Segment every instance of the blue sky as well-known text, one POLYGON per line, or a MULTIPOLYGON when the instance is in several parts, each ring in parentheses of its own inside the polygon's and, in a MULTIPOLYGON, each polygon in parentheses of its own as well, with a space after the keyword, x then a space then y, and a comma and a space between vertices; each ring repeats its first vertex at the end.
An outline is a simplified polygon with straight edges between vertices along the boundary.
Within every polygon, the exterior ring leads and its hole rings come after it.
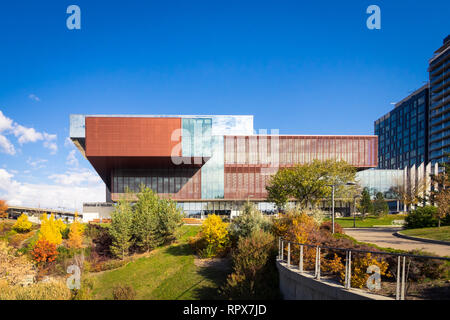
POLYGON ((419 87, 428 79, 427 62, 450 30, 450 1, 444 1, 211 1, 20 1, 0 4, 0 157, 0 196, 17 204, 63 207, 80 207, 82 201, 104 201, 104 189, 90 166, 66 140, 70 113, 119 114, 253 114, 255 128, 279 129, 280 133, 311 134, 373 134, 373 121, 391 109, 392 105, 419 87), (76 3, 81 9, 81 30, 67 30, 66 25, 66 7, 76 3), (366 7, 376 3, 381 9, 381 30, 369 30, 366 26, 366 7))

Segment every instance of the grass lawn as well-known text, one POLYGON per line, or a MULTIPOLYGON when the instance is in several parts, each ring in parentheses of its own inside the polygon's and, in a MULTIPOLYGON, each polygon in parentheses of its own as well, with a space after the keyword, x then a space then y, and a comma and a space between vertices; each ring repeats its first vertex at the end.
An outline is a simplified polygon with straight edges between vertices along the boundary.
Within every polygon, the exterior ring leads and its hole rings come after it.
MULTIPOLYGON (((356 217, 356 228, 363 227, 372 227, 378 225, 392 225, 392 220, 404 220, 405 215, 386 215, 382 217, 368 216, 363 221, 360 217, 356 217)), ((340 224, 344 228, 349 228, 353 227, 354 219, 353 217, 344 217, 342 218, 336 218, 335 221, 340 224)), ((329 217, 325 220, 331 220, 329 217)))
POLYGON ((401 233, 410 236, 425 238, 436 240, 449 241, 450 243, 450 226, 443 226, 439 228, 438 227, 414 229, 402 230, 401 233))
POLYGON ((119 284, 125 284, 132 285, 136 292, 136 299, 150 299, 160 300, 169 299, 173 300, 180 299, 211 299, 218 298, 217 289, 226 280, 227 272, 205 267, 197 267, 194 263, 194 255, 187 241, 189 237, 194 235, 200 230, 200 226, 185 226, 181 228, 177 243, 155 249, 149 256, 141 258, 115 270, 90 275, 94 285, 93 292, 95 299, 112 299, 112 288, 119 284))

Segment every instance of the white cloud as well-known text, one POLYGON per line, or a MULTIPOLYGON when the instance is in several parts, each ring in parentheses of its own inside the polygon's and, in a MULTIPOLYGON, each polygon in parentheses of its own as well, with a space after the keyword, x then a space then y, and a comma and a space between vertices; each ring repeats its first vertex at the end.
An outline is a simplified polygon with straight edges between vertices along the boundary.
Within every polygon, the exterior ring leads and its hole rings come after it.
POLYGON ((76 150, 71 150, 68 155, 66 159, 66 164, 73 166, 78 167, 79 162, 78 161, 76 157, 76 150))
POLYGON ((53 142, 50 142, 46 141, 42 144, 47 148, 50 149, 50 154, 56 154, 56 153, 58 149, 57 144, 53 142))
POLYGON ((82 184, 94 185, 102 182, 99 176, 92 171, 87 169, 81 169, 77 170, 70 170, 63 174, 54 174, 47 177, 52 180, 56 183, 69 186, 74 185, 72 186, 84 185, 82 184))
POLYGON ((40 132, 33 128, 29 128, 16 123, 11 119, 5 116, 0 109, 0 133, 4 133, 0 135, 0 151, 12 155, 16 154, 14 145, 11 142, 6 136, 6 134, 13 134, 17 139, 20 145, 27 143, 33 143, 39 141, 43 141, 43 146, 50 150, 50 154, 55 154, 58 149, 56 142, 57 138, 57 134, 49 134, 45 132, 40 132))
POLYGON ((42 134, 44 135, 44 139, 47 141, 52 141, 57 139, 57 135, 55 134, 49 134, 45 132, 42 134))
POLYGON ((45 163, 49 162, 48 161, 47 159, 39 159, 33 160, 32 158, 28 158, 27 162, 32 168, 37 169, 43 168, 45 167, 45 163))
POLYGON ((40 98, 34 94, 31 94, 27 97, 30 97, 28 98, 37 102, 41 101, 40 100, 40 98))
POLYGON ((14 136, 15 135, 18 139, 18 143, 22 144, 30 142, 35 142, 39 140, 43 140, 44 138, 42 133, 38 132, 33 128, 27 128, 23 126, 19 125, 16 125, 13 129, 14 136))
POLYGON ((3 135, 0 134, 0 150, 1 150, 5 153, 10 155, 14 155, 16 152, 14 145, 3 135))
POLYGON ((8 130, 12 129, 13 120, 5 116, 4 115, 0 109, 0 133, 6 130, 8 130))
POLYGON ((71 139, 69 138, 71 137, 66 137, 64 141, 64 146, 70 148, 70 147, 74 147, 74 145, 71 139))
POLYGON ((82 171, 79 178, 75 178, 75 173, 70 174, 56 175, 54 176, 61 176, 73 177, 66 180, 61 180, 65 183, 58 183, 56 178, 54 184, 38 184, 24 183, 13 179, 13 174, 4 169, 0 169, 0 198, 7 200, 9 205, 27 206, 54 209, 61 207, 80 210, 83 202, 96 202, 105 201, 105 189, 104 185, 99 178, 93 179, 94 173, 86 174, 82 171), (71 179, 77 184, 67 184, 71 179))

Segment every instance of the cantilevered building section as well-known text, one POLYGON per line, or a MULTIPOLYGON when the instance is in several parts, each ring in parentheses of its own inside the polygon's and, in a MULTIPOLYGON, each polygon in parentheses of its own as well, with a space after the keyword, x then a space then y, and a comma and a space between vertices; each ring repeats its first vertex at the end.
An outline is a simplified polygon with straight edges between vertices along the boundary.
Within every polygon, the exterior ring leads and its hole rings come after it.
POLYGON ((435 53, 433 57, 429 60, 429 64, 430 100, 430 109, 429 116, 430 120, 429 131, 429 158, 432 163, 447 161, 445 155, 446 153, 450 153, 450 73, 449 69, 450 63, 450 35, 444 39, 443 44, 435 53))
POLYGON ((71 115, 71 139, 105 182, 107 193, 107 202, 117 201, 129 189, 136 192, 142 184, 152 189, 162 197, 170 197, 178 202, 186 213, 191 214, 210 212, 229 214, 239 209, 243 202, 247 200, 257 202, 260 209, 269 212, 273 206, 265 202, 267 193, 265 188, 271 176, 280 168, 292 166, 298 163, 306 163, 313 160, 342 159, 360 169, 373 168, 377 166, 377 136, 337 136, 279 135, 272 132, 254 133, 252 116, 132 116, 71 115))

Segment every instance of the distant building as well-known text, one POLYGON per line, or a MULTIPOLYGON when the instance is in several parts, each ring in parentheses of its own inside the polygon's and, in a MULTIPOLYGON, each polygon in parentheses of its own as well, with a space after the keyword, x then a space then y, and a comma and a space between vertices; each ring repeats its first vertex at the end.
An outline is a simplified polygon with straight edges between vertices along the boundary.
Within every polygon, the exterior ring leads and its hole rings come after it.
MULTIPOLYGON (((367 188, 373 200, 377 193, 381 192, 388 203, 391 212, 400 211, 407 211, 406 205, 402 200, 402 194, 408 194, 412 198, 413 195, 417 195, 423 198, 430 196, 431 191, 434 187, 430 176, 438 173, 438 164, 429 162, 428 164, 423 163, 406 167, 402 169, 367 169, 356 173, 356 180, 362 188, 367 188)), ((424 203, 419 204, 423 205, 424 203)))
POLYGON ((395 104, 395 108, 374 122, 374 133, 379 137, 378 154, 378 168, 383 169, 400 169, 425 162, 440 163, 448 161, 444 154, 450 153, 450 79, 449 75, 450 55, 450 35, 444 39, 443 44, 429 61, 429 82, 406 97, 399 102, 395 104))
POLYGON ((444 39, 443 44, 435 53, 433 57, 429 61, 429 72, 430 94, 429 127, 429 159, 432 163, 448 161, 444 154, 450 153, 450 72, 449 68, 450 64, 450 35, 444 39))
POLYGON ((382 117, 375 121, 374 126, 375 135, 379 136, 378 153, 378 167, 384 169, 400 169, 417 164, 428 162, 428 120, 429 92, 428 85, 424 85, 396 104, 394 109, 382 117))

